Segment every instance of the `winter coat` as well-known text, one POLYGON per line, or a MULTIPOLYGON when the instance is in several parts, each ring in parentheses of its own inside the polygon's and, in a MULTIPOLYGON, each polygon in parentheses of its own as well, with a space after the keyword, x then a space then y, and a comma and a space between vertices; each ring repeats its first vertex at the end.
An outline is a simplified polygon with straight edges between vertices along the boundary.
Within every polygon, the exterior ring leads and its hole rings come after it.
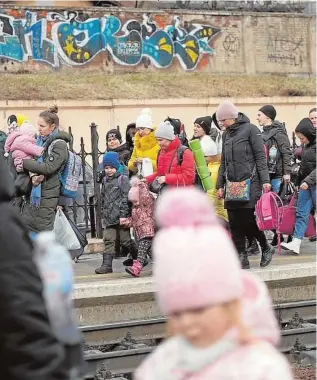
POLYGON ((145 238, 150 238, 154 237, 155 230, 154 209, 154 204, 155 202, 153 197, 150 193, 147 184, 142 182, 138 185, 139 187, 139 204, 132 207, 132 215, 128 219, 127 223, 129 227, 133 227, 136 233, 139 240, 145 238))
POLYGON ((275 173, 270 173, 271 179, 276 178, 281 178, 283 175, 290 174, 291 170, 291 166, 292 154, 289 139, 284 125, 278 121, 274 121, 271 126, 265 126, 262 133, 263 139, 269 153, 272 147, 277 147, 276 165, 276 169, 275 173))
POLYGON ((49 231, 53 230, 55 215, 55 211, 58 204, 60 193, 60 189, 61 185, 58 176, 59 171, 63 169, 68 159, 68 150, 66 143, 70 142, 70 135, 63 131, 59 131, 56 135, 52 135, 48 138, 43 155, 43 163, 33 160, 24 160, 23 164, 24 169, 37 174, 46 176, 41 185, 41 200, 40 207, 36 208, 30 204, 30 200, 28 198, 22 212, 25 222, 30 231, 38 232, 45 231, 49 231), (55 142, 49 156, 48 149, 52 142, 57 139, 64 140, 55 142))
POLYGON ((170 338, 163 343, 144 361, 135 373, 134 380, 235 380, 292 380, 293 376, 287 360, 276 348, 279 340, 279 328, 271 305, 271 301, 265 284, 260 281, 255 275, 246 272, 243 274, 245 285, 245 293, 242 305, 243 320, 257 340, 248 344, 240 344, 237 339, 235 330, 231 330, 219 341, 210 347, 203 349, 198 349, 192 346, 181 335, 170 338))
POLYGON ((308 144, 304 145, 302 153, 301 161, 299 170, 296 181, 296 185, 298 186, 305 181, 309 186, 316 186, 316 129, 313 125, 308 118, 302 120, 296 128, 296 132, 300 132, 308 138, 309 142, 308 144))
POLYGON ((147 181, 151 184, 157 177, 162 176, 166 177, 165 185, 176 186, 189 186, 194 184, 195 180, 195 162, 193 154, 190 149, 185 149, 183 156, 183 161, 181 165, 179 165, 178 158, 178 150, 181 145, 179 138, 175 138, 169 146, 167 151, 160 151, 158 158, 158 166, 157 170, 154 174, 147 177, 147 181))
POLYGON ((36 140, 34 134, 30 134, 31 131, 27 129, 24 132, 23 127, 20 129, 18 129, 8 135, 5 145, 5 152, 8 153, 12 152, 12 156, 14 160, 14 164, 18 171, 23 171, 23 159, 32 159, 41 156, 43 152, 44 148, 36 145, 36 140))
POLYGON ((105 177, 103 181, 101 193, 102 209, 102 213, 105 227, 107 227, 119 225, 120 221, 120 218, 126 218, 131 215, 130 208, 128 201, 128 193, 130 189, 130 185, 129 178, 117 172, 114 176, 110 177, 105 177))
POLYGON ((223 144, 221 164, 218 177, 217 189, 225 187, 226 175, 229 181, 238 182, 251 178, 251 192, 250 201, 225 201, 225 209, 254 208, 262 193, 262 185, 266 183, 270 183, 269 175, 262 136, 260 131, 255 125, 251 124, 249 119, 243 114, 239 113, 237 122, 228 128, 223 135, 223 144))
POLYGON ((69 378, 60 372, 64 358, 64 350, 57 340, 51 328, 43 296, 43 286, 38 270, 33 260, 33 248, 26 229, 19 215, 15 211, 10 202, 14 194, 13 183, 6 164, 4 158, 0 156, 0 243, 1 247, 0 292, 0 369, 1 379, 12 380, 65 380, 69 378))
POLYGON ((113 149, 107 148, 107 152, 114 152, 118 153, 120 162, 121 162, 126 166, 128 165, 131 155, 131 153, 129 149, 128 148, 126 143, 122 143, 119 147, 113 149))
POLYGON ((137 132, 135 136, 134 149, 131 158, 128 164, 129 170, 135 173, 137 172, 137 167, 133 165, 137 159, 147 158, 151 159, 153 167, 153 171, 155 172, 157 168, 157 158, 160 148, 158 144, 153 131, 149 135, 141 137, 137 132))

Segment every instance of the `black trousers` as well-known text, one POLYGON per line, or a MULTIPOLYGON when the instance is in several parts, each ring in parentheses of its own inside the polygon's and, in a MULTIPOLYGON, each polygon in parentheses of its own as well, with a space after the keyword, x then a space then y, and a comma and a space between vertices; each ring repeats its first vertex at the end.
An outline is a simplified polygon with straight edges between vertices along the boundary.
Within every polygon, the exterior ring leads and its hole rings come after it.
POLYGON ((228 214, 229 224, 233 242, 238 252, 241 253, 245 251, 246 239, 247 237, 250 241, 254 238, 258 241, 262 249, 262 251, 268 249, 268 243, 266 238, 264 232, 259 230, 256 223, 255 214, 255 208, 241 208, 239 209, 227 209, 228 214))

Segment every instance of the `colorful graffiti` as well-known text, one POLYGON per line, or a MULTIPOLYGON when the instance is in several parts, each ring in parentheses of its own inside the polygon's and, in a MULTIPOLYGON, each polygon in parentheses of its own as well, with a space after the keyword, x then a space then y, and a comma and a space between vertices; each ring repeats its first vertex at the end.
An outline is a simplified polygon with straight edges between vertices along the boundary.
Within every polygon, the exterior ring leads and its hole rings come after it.
POLYGON ((23 19, 10 15, 0 13, 0 57, 19 62, 27 62, 31 59, 36 62, 40 62, 58 69, 63 63, 73 66, 85 65, 92 61, 96 56, 103 52, 108 52, 116 63, 120 65, 134 66, 146 62, 158 68, 168 68, 176 57, 184 70, 195 70, 202 57, 207 54, 214 54, 215 50, 210 45, 212 40, 221 30, 213 26, 186 22, 182 25, 180 17, 176 16, 171 24, 161 29, 150 14, 144 14, 142 21, 135 19, 128 20, 123 25, 117 16, 111 15, 93 18, 73 11, 67 11, 62 14, 54 12, 47 13, 44 17, 39 17, 36 12, 26 11, 23 19))

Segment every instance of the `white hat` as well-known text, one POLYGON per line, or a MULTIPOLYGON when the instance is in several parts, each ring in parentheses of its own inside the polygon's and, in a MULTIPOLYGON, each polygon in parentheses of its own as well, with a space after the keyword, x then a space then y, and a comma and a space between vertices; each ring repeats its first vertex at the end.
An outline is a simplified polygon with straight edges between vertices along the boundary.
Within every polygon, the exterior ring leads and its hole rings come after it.
POLYGON ((200 140, 201 147, 204 155, 205 156, 214 156, 218 154, 217 144, 215 142, 210 136, 206 135, 200 140))
POLYGON ((147 108, 144 108, 140 113, 140 114, 136 120, 136 128, 148 128, 153 130, 152 112, 151 109, 147 108))

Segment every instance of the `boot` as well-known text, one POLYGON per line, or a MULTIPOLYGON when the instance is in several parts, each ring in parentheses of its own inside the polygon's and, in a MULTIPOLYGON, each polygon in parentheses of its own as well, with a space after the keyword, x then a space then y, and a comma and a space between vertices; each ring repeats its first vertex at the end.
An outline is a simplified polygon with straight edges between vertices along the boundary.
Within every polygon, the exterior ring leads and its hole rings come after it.
POLYGON ((272 256, 275 252, 275 248, 270 245, 268 245, 266 249, 262 249, 262 254, 260 264, 261 267, 265 267, 269 265, 272 260, 272 256))
MULTIPOLYGON (((133 256, 129 254, 127 257, 127 259, 123 261, 123 265, 126 266, 132 266, 134 261, 133 256)), ((149 262, 148 258, 146 258, 144 263, 143 267, 147 266, 149 262)))
POLYGON ((302 240, 297 238, 295 238, 289 243, 285 243, 281 244, 281 245, 283 249, 291 251, 298 255, 299 255, 300 251, 300 247, 302 240))
MULTIPOLYGON (((278 237, 277 233, 274 233, 274 236, 271 242, 271 244, 274 248, 275 247, 278 245, 278 237)), ((280 236, 280 241, 281 243, 284 242, 284 238, 282 234, 280 236)))
POLYGON ((132 266, 125 268, 125 271, 135 277, 139 277, 143 267, 141 263, 138 260, 134 260, 132 266))
POLYGON ((113 273, 112 264, 114 255, 103 253, 103 259, 102 264, 99 268, 95 269, 95 273, 98 274, 106 274, 113 273))
POLYGON ((239 254, 239 257, 242 269, 250 269, 250 263, 249 265, 248 255, 247 251, 243 251, 243 252, 239 254))
POLYGON ((253 238, 251 244, 247 246, 247 254, 248 256, 257 255, 260 253, 259 247, 257 242, 255 238, 253 238))

